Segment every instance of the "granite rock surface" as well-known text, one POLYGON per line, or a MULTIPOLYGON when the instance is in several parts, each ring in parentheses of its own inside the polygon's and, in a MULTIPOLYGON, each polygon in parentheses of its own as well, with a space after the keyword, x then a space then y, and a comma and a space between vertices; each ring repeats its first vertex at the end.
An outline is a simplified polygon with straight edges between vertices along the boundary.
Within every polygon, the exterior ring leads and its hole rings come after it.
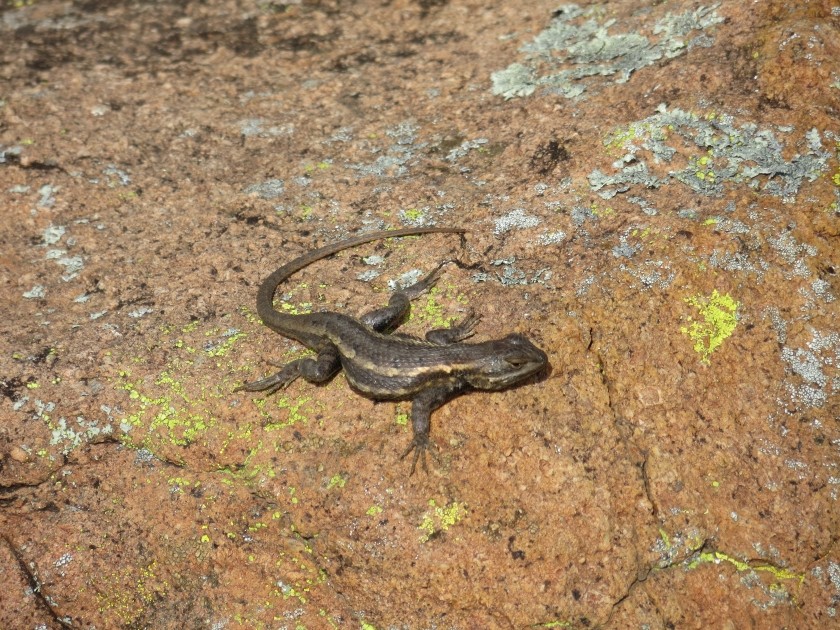
POLYGON ((827 1, 706 2, 485 3, 466 0, 121 2, 31 0, 0 3, 0 277, 3 334, 0 339, 0 628, 826 628, 840 615, 840 327, 840 8, 827 1), (325 309, 356 315, 386 303, 388 291, 453 258, 436 290, 418 300, 403 332, 418 335, 478 311, 477 341, 521 331, 549 354, 550 371, 512 390, 463 396, 434 413, 431 433, 441 452, 427 474, 408 475, 409 403, 372 402, 352 392, 341 374, 323 387, 300 381, 270 397, 232 390, 303 354, 301 346, 262 327, 253 305, 260 278, 293 256, 360 231, 416 225, 467 226, 467 238, 435 235, 370 244, 308 267, 280 288, 277 306, 291 313, 325 309))

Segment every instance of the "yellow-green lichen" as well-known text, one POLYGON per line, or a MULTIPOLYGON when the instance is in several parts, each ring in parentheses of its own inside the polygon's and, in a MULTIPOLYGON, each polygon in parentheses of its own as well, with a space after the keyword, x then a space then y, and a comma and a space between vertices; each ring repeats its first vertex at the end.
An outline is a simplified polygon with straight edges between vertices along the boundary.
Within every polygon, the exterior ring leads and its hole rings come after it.
POLYGON ((200 320, 195 320, 182 327, 182 333, 188 334, 194 332, 200 325, 200 320))
MULTIPOLYGON (((238 340, 248 336, 246 333, 235 330, 229 330, 223 334, 221 340, 205 344, 204 351, 208 356, 218 358, 226 356, 231 350, 238 340)), ((205 333, 205 337, 214 337, 218 334, 216 330, 210 330, 205 333)))
POLYGON ((255 405, 260 409, 260 414, 266 421, 263 427, 265 431, 272 431, 286 428, 300 422, 306 422, 308 419, 308 415, 302 411, 305 405, 311 401, 313 397, 307 396, 300 396, 294 399, 289 398, 281 395, 275 395, 274 402, 277 409, 288 411, 288 414, 285 420, 273 421, 272 415, 267 412, 265 408, 266 399, 259 399, 254 401, 255 405))
POLYGON ((715 288, 710 296, 697 295, 687 297, 683 300, 696 309, 701 319, 688 318, 689 325, 681 327, 680 331, 692 340, 694 349, 700 356, 701 363, 709 365, 711 354, 719 348, 725 339, 731 336, 737 325, 737 310, 740 304, 728 294, 721 295, 715 288))
POLYGON ((215 425, 216 421, 210 414, 187 395, 183 383, 164 370, 155 381, 155 385, 160 386, 167 393, 154 397, 141 393, 142 383, 129 381, 130 373, 122 370, 117 388, 128 392, 130 398, 134 403, 134 413, 129 414, 121 420, 124 431, 130 426, 139 427, 144 426, 148 432, 142 446, 150 447, 149 439, 153 433, 164 437, 174 445, 185 446, 194 441, 198 435, 204 432, 211 426, 215 425))
POLYGON ((129 569, 99 576, 91 578, 91 584, 95 590, 100 614, 112 615, 126 625, 131 625, 143 615, 146 607, 154 602, 165 598, 170 588, 168 582, 158 576, 158 565, 155 560, 146 565, 135 570, 129 569))
MULTIPOLYGON (((295 304, 285 301, 281 301, 278 309, 284 313, 293 315, 304 314, 312 313, 312 302, 302 302, 295 304)), ((295 290, 308 288, 307 283, 301 283, 295 290)), ((275 308, 279 305, 275 304, 275 308)))
POLYGON ((609 206, 605 207, 601 207, 596 203, 591 203, 589 208, 593 215, 599 218, 605 218, 611 216, 615 214, 615 210, 609 206))
POLYGON ((310 163, 303 165, 303 173, 308 174, 313 172, 317 169, 322 171, 329 170, 333 164, 328 160, 323 160, 314 164, 310 163))
POLYGON ((663 528, 659 528, 659 539, 654 542, 653 549, 659 556, 659 560, 656 565, 656 569, 664 569, 672 566, 678 562, 682 562, 685 558, 701 549, 705 543, 705 539, 700 532, 693 528, 683 531, 675 532, 671 534, 663 528))
POLYGON ((604 140, 604 145, 607 150, 611 152, 620 151, 624 151, 630 143, 631 143, 637 138, 637 129, 633 126, 627 127, 619 127, 610 132, 604 140))
POLYGON ((443 507, 437 505, 433 499, 429 501, 430 509, 425 513, 421 523, 418 527, 423 533, 420 537, 420 543, 428 542, 433 536, 447 530, 465 517, 467 513, 466 505, 463 503, 453 502, 443 507))
POLYGON ((423 218, 424 214, 422 210, 415 208, 410 208, 403 211, 403 216, 409 221, 417 221, 423 218))
POLYGON ((170 447, 182 447, 198 442, 214 448, 229 430, 230 423, 223 421, 220 412, 226 404, 223 400, 229 398, 234 385, 218 375, 251 368, 236 365, 236 360, 230 357, 237 343, 245 334, 234 328, 205 328, 199 320, 182 325, 164 325, 159 328, 159 338, 154 344, 151 338, 146 352, 140 355, 124 357, 119 361, 124 365, 142 365, 146 374, 135 376, 125 367, 118 371, 112 387, 127 393, 126 414, 119 418, 120 439, 128 446, 146 448, 157 456, 168 450, 167 460, 177 460, 170 447), (148 374, 148 367, 156 363, 155 353, 162 354, 161 366, 157 374, 148 374))
POLYGON ((444 315, 444 307, 439 300, 442 298, 449 300, 453 299, 461 304, 466 304, 467 300, 463 294, 458 294, 454 286, 450 285, 443 288, 437 286, 430 289, 423 302, 412 308, 411 320, 416 320, 430 329, 449 328, 457 319, 456 317, 448 317, 444 315))
POLYGON ((659 127, 652 122, 644 121, 640 121, 631 124, 626 127, 618 127, 608 134, 604 140, 604 145, 608 153, 616 155, 632 150, 636 141, 644 141, 648 138, 654 138, 661 141, 667 140, 667 135, 668 127, 659 127))
POLYGON ((176 493, 183 492, 185 488, 193 487, 197 488, 201 486, 201 482, 197 481, 193 482, 183 477, 172 477, 167 480, 167 484, 169 485, 171 492, 176 493))
POLYGON ((711 563, 718 564, 725 561, 730 564, 739 572, 769 573, 777 582, 769 587, 777 591, 786 592, 780 581, 794 580, 799 582, 800 587, 804 582, 805 574, 796 572, 786 568, 768 564, 751 564, 719 551, 705 551, 698 554, 686 564, 688 569, 694 569, 702 564, 711 563))
POLYGON ((698 158, 692 158, 691 163, 694 169, 694 175, 698 180, 712 183, 716 180, 717 175, 713 167, 713 163, 712 159, 709 155, 705 155, 698 158))
POLYGON ((341 474, 333 475, 327 484, 326 490, 330 490, 337 487, 338 489, 344 488, 348 477, 349 476, 341 474))
POLYGON ((423 322, 428 323, 437 328, 449 326, 453 318, 445 318, 443 315, 443 307, 437 299, 441 290, 437 287, 433 287, 426 296, 424 303, 414 310, 417 314, 417 318, 423 322))
MULTIPOLYGON (((325 572, 313 565, 311 559, 303 555, 300 550, 296 551, 291 551, 299 547, 300 537, 292 527, 291 538, 297 539, 293 545, 285 547, 288 551, 280 551, 278 559, 275 563, 276 568, 284 578, 273 582, 272 587, 272 595, 283 599, 296 598, 303 604, 307 603, 308 595, 314 588, 326 582, 327 576, 325 572), (288 576, 295 575, 294 581, 288 576)), ((302 551, 306 554, 312 555, 311 549, 307 544, 302 551)))

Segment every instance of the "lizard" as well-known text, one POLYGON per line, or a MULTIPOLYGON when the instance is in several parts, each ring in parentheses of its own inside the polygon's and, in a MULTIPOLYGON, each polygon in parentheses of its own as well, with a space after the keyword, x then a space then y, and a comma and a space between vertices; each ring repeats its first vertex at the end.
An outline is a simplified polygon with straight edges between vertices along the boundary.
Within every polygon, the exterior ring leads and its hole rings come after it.
POLYGON ((392 333, 410 311, 410 302, 435 285, 447 260, 418 282, 391 295, 387 306, 370 312, 357 319, 341 313, 327 311, 302 314, 283 313, 274 308, 273 299, 277 288, 293 274, 314 262, 346 249, 379 239, 434 233, 464 234, 467 230, 451 227, 419 227, 366 233, 314 249, 281 266, 265 278, 259 287, 256 301, 257 313, 267 327, 310 348, 317 355, 291 361, 278 372, 260 380, 245 383, 233 391, 265 392, 268 396, 300 377, 313 384, 325 383, 342 369, 352 389, 373 400, 411 400, 412 440, 400 459, 414 452, 409 476, 413 475, 419 458, 427 471, 425 452, 435 444, 430 439, 431 412, 454 397, 473 390, 492 391, 506 389, 542 371, 548 363, 547 355, 520 333, 512 333, 500 339, 476 343, 462 341, 471 336, 481 317, 470 312, 460 323, 449 328, 429 331, 423 339, 392 333))

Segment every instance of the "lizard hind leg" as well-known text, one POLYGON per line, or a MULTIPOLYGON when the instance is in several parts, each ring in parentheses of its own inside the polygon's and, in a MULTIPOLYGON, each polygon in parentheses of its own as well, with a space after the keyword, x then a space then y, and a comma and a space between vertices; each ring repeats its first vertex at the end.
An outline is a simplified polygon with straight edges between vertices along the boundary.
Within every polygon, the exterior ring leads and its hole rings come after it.
POLYGON ((399 291, 407 296, 411 301, 425 293, 436 284, 442 274, 443 267, 452 261, 447 260, 442 262, 425 277, 413 284, 399 291))
POLYGON ((388 305, 365 314, 359 319, 362 323, 378 332, 388 333, 398 328, 408 315, 410 308, 410 302, 432 288, 441 276, 443 266, 449 261, 442 263, 426 276, 417 282, 405 288, 391 294, 388 305))
POLYGON ((316 357, 306 357, 292 361, 282 366, 280 371, 263 379, 244 384, 238 387, 233 391, 264 391, 266 396, 286 387, 299 377, 303 377, 308 382, 317 384, 327 382, 341 367, 340 358, 337 348, 329 346, 320 350, 316 357))

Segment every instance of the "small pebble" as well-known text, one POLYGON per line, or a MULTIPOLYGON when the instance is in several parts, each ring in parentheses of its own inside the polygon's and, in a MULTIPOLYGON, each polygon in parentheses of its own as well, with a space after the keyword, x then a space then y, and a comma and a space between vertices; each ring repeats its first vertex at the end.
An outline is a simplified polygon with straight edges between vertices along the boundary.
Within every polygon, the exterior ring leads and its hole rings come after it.
POLYGON ((17 462, 22 463, 28 462, 30 458, 29 457, 28 453, 18 446, 13 446, 9 453, 11 458, 17 462))

